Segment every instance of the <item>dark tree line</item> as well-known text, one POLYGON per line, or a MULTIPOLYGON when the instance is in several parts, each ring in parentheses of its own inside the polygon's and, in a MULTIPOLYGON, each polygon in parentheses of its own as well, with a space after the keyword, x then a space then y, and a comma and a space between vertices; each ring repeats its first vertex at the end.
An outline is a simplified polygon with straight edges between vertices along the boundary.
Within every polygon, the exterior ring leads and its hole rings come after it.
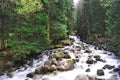
POLYGON ((82 39, 84 39, 92 42, 97 41, 99 41, 101 37, 106 39, 109 38, 109 44, 113 46, 113 48, 115 48, 118 54, 120 51, 119 52, 120 44, 120 29, 119 31, 120 27, 120 8, 119 10, 120 6, 120 1, 118 0, 79 0, 79 1, 77 8, 77 27, 78 33, 82 39), (82 4, 82 6, 80 5, 79 4, 82 4))

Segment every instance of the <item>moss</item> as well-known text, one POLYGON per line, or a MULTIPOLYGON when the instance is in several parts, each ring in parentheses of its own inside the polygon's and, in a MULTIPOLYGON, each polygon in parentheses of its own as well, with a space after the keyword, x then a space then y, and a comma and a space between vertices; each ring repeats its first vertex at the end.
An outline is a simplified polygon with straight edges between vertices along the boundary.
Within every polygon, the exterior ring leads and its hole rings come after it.
POLYGON ((64 45, 70 45, 71 43, 70 39, 65 39, 67 40, 63 40, 60 42, 64 45))
POLYGON ((100 55, 96 55, 98 54, 94 55, 94 58, 100 58, 100 55))

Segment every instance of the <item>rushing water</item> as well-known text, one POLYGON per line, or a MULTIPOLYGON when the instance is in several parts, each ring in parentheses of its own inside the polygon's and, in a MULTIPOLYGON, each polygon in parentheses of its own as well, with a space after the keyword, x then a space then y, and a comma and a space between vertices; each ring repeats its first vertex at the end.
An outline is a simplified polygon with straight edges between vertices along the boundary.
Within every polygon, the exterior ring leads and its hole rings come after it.
MULTIPOLYGON (((80 74, 83 74, 92 76, 96 76, 98 78, 108 79, 112 77, 112 76, 116 76, 118 79, 119 80, 120 80, 120 77, 118 73, 117 72, 113 72, 112 73, 113 69, 106 69, 104 70, 105 74, 106 75, 100 76, 99 77, 96 73, 98 69, 102 69, 106 64, 113 65, 116 67, 114 68, 120 67, 120 60, 114 55, 115 54, 104 50, 102 50, 96 49, 96 46, 87 44, 81 41, 80 40, 80 39, 75 36, 70 36, 70 38, 74 40, 72 44, 70 46, 66 46, 61 49, 63 49, 67 48, 70 56, 71 56, 72 59, 75 59, 76 58, 74 54, 72 54, 74 53, 68 50, 71 49, 74 45, 74 47, 76 46, 80 46, 82 47, 83 45, 89 50, 93 52, 89 53, 85 52, 85 49, 77 50, 76 51, 76 52, 78 56, 79 62, 75 63, 75 68, 72 70, 61 72, 58 71, 56 75, 52 74, 52 73, 50 74, 42 75, 42 78, 49 78, 49 80, 75 80, 76 76, 80 74), (104 62, 99 61, 95 64, 92 64, 88 66, 88 64, 86 62, 89 56, 91 56, 96 55, 96 54, 101 56, 101 59, 106 61, 104 62), (91 71, 90 72, 86 72, 86 68, 87 70, 89 67, 91 71)), ((27 74, 31 72, 34 72, 36 68, 40 67, 40 66, 44 65, 44 62, 50 59, 47 57, 49 57, 51 52, 49 50, 46 55, 44 52, 43 54, 38 57, 40 58, 36 60, 36 59, 33 60, 33 64, 34 65, 30 66, 27 64, 23 67, 22 67, 19 69, 11 73, 13 77, 11 78, 9 78, 5 72, 3 76, 0 76, 0 80, 34 80, 34 79, 26 77, 27 74), (27 68, 27 69, 24 68, 28 67, 27 68)), ((43 79, 39 79, 37 80, 41 80, 43 79)), ((41 76, 40 74, 39 76, 41 76)), ((28 62, 29 64, 29 61, 28 62)))

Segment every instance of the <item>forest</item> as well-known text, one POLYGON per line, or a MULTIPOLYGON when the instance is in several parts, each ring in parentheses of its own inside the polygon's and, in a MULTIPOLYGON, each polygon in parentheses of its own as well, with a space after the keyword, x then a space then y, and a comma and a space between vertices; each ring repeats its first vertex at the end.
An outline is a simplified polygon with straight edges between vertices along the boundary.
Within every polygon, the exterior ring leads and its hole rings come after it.
POLYGON ((3 67, 6 63, 8 61, 17 61, 25 59, 25 60, 41 54, 43 51, 58 48, 60 48, 66 45, 70 45, 71 44, 71 40, 69 39, 69 35, 74 35, 79 36, 81 40, 87 43, 93 44, 105 49, 116 53, 116 55, 120 56, 120 4, 120 0, 78 0, 78 1, 75 6, 73 0, 0 0, 0 67, 3 67))

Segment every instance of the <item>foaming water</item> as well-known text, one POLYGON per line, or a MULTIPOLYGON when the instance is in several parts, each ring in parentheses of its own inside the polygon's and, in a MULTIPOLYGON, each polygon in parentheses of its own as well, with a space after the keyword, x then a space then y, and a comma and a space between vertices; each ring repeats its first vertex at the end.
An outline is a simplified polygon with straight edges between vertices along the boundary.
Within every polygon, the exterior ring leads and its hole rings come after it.
MULTIPOLYGON (((104 70, 104 74, 103 76, 99 76, 97 75, 97 71, 98 69, 102 69, 104 66, 108 64, 109 65, 114 65, 115 67, 116 68, 120 66, 120 60, 116 58, 116 56, 112 53, 108 51, 103 50, 95 49, 96 46, 84 43, 85 42, 80 41, 80 39, 75 36, 70 36, 70 38, 74 40, 72 45, 68 46, 66 46, 62 48, 63 50, 67 48, 70 56, 73 59, 77 58, 76 57, 72 51, 71 50, 72 48, 76 49, 76 47, 81 47, 81 50, 76 50, 77 55, 79 55, 77 59, 79 59, 79 62, 76 62, 74 65, 75 68, 73 70, 65 71, 61 72, 57 71, 56 74, 51 73, 51 74, 42 75, 42 79, 38 79, 41 80, 44 78, 48 78, 50 80, 75 80, 76 76, 80 74, 88 75, 90 76, 94 76, 101 79, 109 79, 113 76, 117 76, 118 80, 120 80, 120 77, 117 72, 113 72, 112 73, 113 69, 106 69, 104 70), (87 64, 86 62, 90 56, 94 56, 95 55, 100 55, 101 59, 105 62, 99 61, 97 63, 91 64, 87 64), (90 71, 91 72, 86 72, 86 71, 89 67, 90 71), (89 52, 91 53, 86 52, 86 49, 92 52, 89 52), (85 50, 84 47, 87 47, 85 50)), ((27 63, 26 65, 27 69, 24 68, 26 67, 23 67, 13 72, 12 73, 13 77, 11 78, 8 77, 6 73, 2 76, 0 76, 0 80, 34 80, 34 79, 26 77, 27 74, 31 72, 34 72, 36 68, 40 67, 40 66, 44 65, 44 62, 48 60, 49 55, 45 54, 43 54, 39 59, 35 60, 33 60, 33 65, 31 66, 30 67, 27 63)), ((94 59, 96 58, 92 57, 93 60, 96 60, 94 59)))

